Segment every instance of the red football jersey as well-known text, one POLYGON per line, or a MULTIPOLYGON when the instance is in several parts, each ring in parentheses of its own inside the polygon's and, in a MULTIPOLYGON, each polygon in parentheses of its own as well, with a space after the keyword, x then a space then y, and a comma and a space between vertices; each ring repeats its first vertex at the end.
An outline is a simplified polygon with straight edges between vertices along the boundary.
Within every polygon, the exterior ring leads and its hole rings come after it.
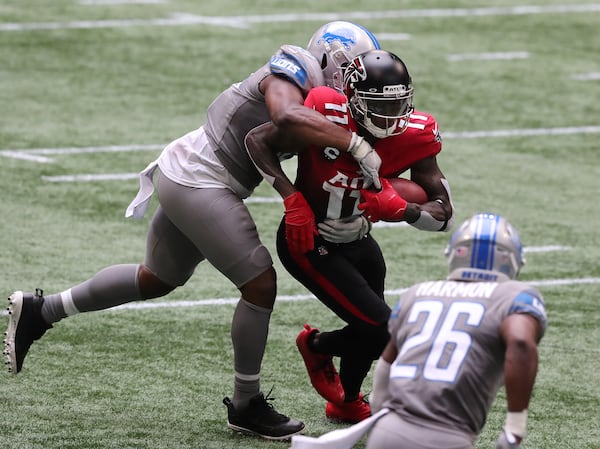
MULTIPOLYGON (((364 180, 359 167, 351 154, 344 150, 329 147, 323 148, 312 146, 298 155, 298 169, 295 185, 303 194, 313 209, 318 222, 326 218, 340 218, 363 213, 357 208, 364 180)), ((410 168, 412 164, 425 158, 437 155, 442 149, 437 123, 430 114, 415 111, 410 117, 408 126, 402 134, 378 140, 374 146, 382 161, 380 177, 385 178, 396 177, 410 168)), ((357 124, 350 114, 344 95, 328 87, 319 87, 311 90, 305 101, 305 106, 312 108, 326 116, 331 121, 355 132, 357 131, 357 124)))

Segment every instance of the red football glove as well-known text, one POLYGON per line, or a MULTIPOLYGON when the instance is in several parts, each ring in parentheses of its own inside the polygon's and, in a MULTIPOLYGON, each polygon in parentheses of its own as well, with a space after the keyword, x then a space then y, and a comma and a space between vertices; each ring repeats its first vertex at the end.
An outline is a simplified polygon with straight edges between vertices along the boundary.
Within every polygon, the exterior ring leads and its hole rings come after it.
POLYGON ((404 215, 407 205, 407 201, 398 194, 387 179, 381 177, 382 190, 378 192, 368 189, 361 189, 361 197, 363 201, 358 205, 358 209, 365 211, 365 213, 373 223, 380 220, 391 221, 401 221, 404 215))
POLYGON ((284 199, 285 213, 286 239, 291 252, 305 253, 314 249, 314 236, 318 234, 316 226, 314 213, 301 192, 296 191, 284 199))

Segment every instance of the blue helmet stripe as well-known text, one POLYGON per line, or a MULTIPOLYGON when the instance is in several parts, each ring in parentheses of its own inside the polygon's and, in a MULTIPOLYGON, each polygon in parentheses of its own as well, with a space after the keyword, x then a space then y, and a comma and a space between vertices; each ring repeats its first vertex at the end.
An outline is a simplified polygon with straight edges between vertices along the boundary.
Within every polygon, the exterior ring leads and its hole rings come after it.
POLYGON ((381 49, 381 47, 378 41, 374 35, 373 33, 372 33, 367 29, 360 25, 354 24, 356 25, 364 31, 369 37, 374 45, 376 49, 381 49))
POLYGON ((499 217, 491 215, 483 214, 478 219, 476 235, 474 235, 473 244, 473 249, 471 257, 471 267, 488 270, 494 270, 494 256, 497 228, 499 217))

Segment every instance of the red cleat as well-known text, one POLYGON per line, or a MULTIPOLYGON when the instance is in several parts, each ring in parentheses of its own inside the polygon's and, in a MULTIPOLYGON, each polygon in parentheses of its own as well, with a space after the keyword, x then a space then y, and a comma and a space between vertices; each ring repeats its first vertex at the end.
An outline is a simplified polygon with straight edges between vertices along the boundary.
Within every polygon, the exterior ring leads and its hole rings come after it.
POLYGON ((325 409, 326 417, 331 421, 337 423, 347 423, 354 424, 371 417, 371 412, 370 405, 364 400, 362 392, 357 399, 351 402, 338 403, 328 402, 325 409))
POLYGON ((333 357, 329 355, 318 353, 310 349, 308 342, 311 335, 318 332, 317 328, 311 328, 308 324, 304 324, 305 329, 299 333, 296 339, 296 343, 299 351, 302 356, 312 384, 316 391, 325 399, 333 403, 343 403, 344 397, 344 392, 339 375, 332 361, 333 357))

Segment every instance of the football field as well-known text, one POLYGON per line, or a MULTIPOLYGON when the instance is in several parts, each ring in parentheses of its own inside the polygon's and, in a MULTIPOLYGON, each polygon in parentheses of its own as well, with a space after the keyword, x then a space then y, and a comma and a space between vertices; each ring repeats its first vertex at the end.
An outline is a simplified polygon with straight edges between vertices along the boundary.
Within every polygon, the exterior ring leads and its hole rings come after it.
MULTIPOLYGON (((383 48, 400 55, 413 76, 416 108, 436 116, 444 143, 438 162, 451 185, 458 223, 477 212, 491 211, 505 216, 520 230, 527 262, 520 278, 538 287, 547 302, 548 328, 540 347, 540 363, 524 449, 600 449, 600 211, 596 203, 600 185, 600 2, 545 0, 385 0, 336 2, 276 0, 1 0, 0 11, 0 293, 7 297, 15 290, 58 292, 85 280, 106 265, 142 262, 149 219, 125 220, 125 209, 138 190, 137 175, 168 142, 202 125, 207 107, 217 94, 261 66, 284 43, 304 46, 316 28, 331 20, 350 20, 365 26, 378 37, 383 48)), ((148 449, 287 448, 289 444, 238 435, 227 429, 223 397, 233 393, 233 357, 229 330, 239 291, 209 263, 201 264, 189 283, 165 297, 62 320, 33 346, 18 376, 0 372, 0 449, 148 449)), ((263 182, 247 202, 266 246, 273 252, 279 284, 261 376, 264 393, 272 388, 276 410, 306 422, 306 434, 315 436, 341 427, 325 421, 323 400, 312 388, 294 341, 304 322, 327 331, 343 324, 286 272, 275 255, 275 233, 284 209, 274 190, 263 182)), ((445 277, 447 233, 428 233, 406 226, 376 226, 372 232, 384 251, 387 265, 386 300, 393 306, 399 292, 415 282, 445 277)), ((505 396, 501 389, 477 448, 493 448, 505 416, 505 396)), ((6 328, 7 314, 0 312, 0 330, 6 328)), ((370 392, 371 374, 362 392, 370 392)))

